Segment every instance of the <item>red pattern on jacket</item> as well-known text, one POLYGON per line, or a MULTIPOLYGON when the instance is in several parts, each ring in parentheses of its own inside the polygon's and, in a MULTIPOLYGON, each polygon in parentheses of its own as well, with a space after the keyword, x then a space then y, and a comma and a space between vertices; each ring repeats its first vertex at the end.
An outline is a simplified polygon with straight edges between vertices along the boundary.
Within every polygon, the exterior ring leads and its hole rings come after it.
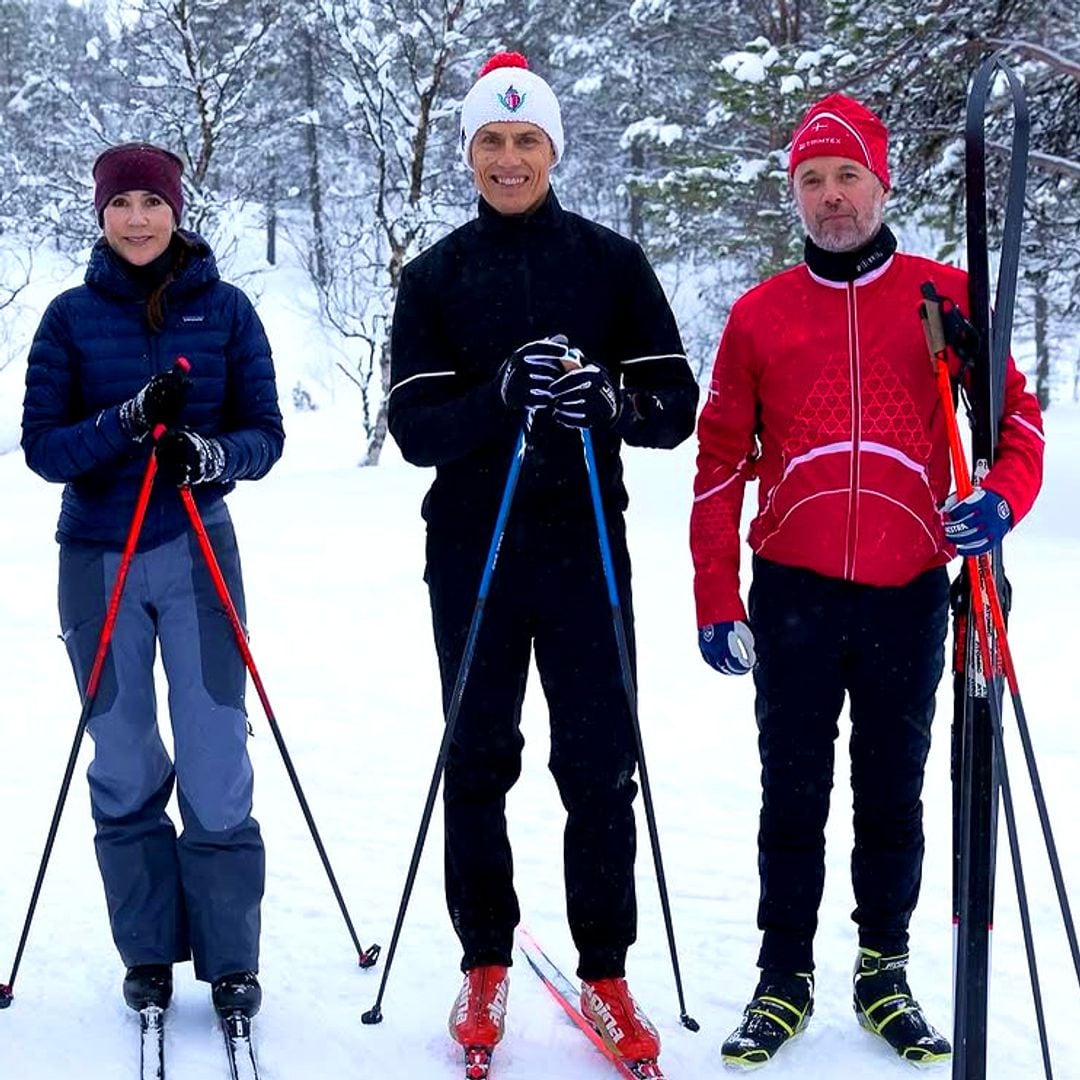
MULTIPOLYGON (((698 424, 699 448, 691 533, 698 625, 747 618, 739 593, 739 524, 746 480, 759 479, 758 512, 748 532, 751 549, 769 560, 872 586, 900 586, 956 555, 944 536, 940 508, 952 486, 944 417, 918 311, 921 283, 932 279, 941 294, 964 306, 968 292, 966 272, 920 257, 897 253, 886 264, 852 284, 825 282, 803 264, 772 277, 742 296, 733 307, 718 349, 708 399, 698 424)), ((1017 521, 1028 512, 1041 485, 1043 442, 1039 405, 1010 357, 997 457, 983 484, 1006 498, 1017 521)))

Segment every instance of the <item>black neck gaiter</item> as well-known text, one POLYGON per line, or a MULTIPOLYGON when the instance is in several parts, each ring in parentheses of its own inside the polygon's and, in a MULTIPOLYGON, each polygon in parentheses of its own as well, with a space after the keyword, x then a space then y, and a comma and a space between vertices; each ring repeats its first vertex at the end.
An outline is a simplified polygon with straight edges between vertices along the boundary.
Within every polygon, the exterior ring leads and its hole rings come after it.
POLYGON ((809 269, 815 274, 829 281, 842 282, 852 282, 883 265, 897 250, 896 238, 887 225, 883 224, 873 238, 857 250, 841 252, 829 252, 816 245, 808 236, 805 241, 804 258, 809 269))

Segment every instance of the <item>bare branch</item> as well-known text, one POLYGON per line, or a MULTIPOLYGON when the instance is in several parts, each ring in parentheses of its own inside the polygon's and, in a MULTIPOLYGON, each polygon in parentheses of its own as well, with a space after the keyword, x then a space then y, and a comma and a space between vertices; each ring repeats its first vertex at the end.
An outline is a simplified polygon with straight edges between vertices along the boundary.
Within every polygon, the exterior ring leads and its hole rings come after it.
POLYGON ((995 38, 976 39, 972 44, 988 46, 1003 49, 1021 56, 1047 64, 1056 71, 1080 82, 1080 62, 1036 43, 1022 40, 1010 40, 995 38))
MULTIPOLYGON (((1034 166, 1055 174, 1080 178, 1080 161, 1070 159, 1038 151, 1033 150, 1029 152, 1029 160, 1034 166)), ((1007 159, 1011 156, 1012 151, 1010 147, 999 143, 991 142, 986 145, 996 154, 1007 159)))

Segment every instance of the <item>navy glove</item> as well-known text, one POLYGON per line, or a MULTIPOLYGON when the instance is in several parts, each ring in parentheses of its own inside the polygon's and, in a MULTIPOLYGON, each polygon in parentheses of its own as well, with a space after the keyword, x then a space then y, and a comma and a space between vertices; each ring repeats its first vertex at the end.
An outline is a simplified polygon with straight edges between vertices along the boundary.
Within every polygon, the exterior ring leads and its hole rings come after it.
POLYGON ((503 363, 499 375, 499 389, 501 398, 508 409, 543 408, 550 404, 550 386, 563 372, 562 360, 567 356, 566 339, 561 337, 540 339, 521 346, 503 363))
POLYGON ((977 489, 963 500, 957 500, 955 495, 950 496, 943 509, 944 526, 946 538, 955 545, 958 553, 965 556, 976 555, 991 551, 999 545, 1013 524, 1011 508, 1004 498, 990 489, 984 487, 977 489))
POLYGON ((225 460, 224 449, 218 441, 184 429, 174 429, 166 432, 157 442, 156 453, 159 469, 165 479, 178 485, 193 485, 210 482, 219 478, 224 470, 225 460))
POLYGON ((167 372, 155 375, 134 397, 122 403, 119 408, 120 427, 129 438, 142 441, 159 423, 169 427, 175 425, 184 406, 192 382, 178 365, 167 372))
POLYGON ((740 621, 726 621, 699 628, 699 646, 702 657, 714 669, 725 675, 744 675, 752 669, 756 661, 753 633, 747 623, 740 621))
POLYGON ((564 426, 577 429, 613 425, 619 413, 619 395, 606 371, 590 362, 567 372, 553 382, 550 387, 553 419, 564 426))

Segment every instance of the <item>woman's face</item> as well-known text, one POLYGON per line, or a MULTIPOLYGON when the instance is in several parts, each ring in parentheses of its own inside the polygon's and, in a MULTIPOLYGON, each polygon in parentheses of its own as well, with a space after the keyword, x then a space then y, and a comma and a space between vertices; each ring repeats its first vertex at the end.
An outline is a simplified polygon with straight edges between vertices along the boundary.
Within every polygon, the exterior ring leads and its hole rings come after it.
POLYGON ((175 226, 172 208, 157 193, 143 190, 134 190, 116 194, 105 207, 103 217, 103 230, 106 241, 119 256, 135 266, 145 266, 162 254, 169 245, 175 226))

